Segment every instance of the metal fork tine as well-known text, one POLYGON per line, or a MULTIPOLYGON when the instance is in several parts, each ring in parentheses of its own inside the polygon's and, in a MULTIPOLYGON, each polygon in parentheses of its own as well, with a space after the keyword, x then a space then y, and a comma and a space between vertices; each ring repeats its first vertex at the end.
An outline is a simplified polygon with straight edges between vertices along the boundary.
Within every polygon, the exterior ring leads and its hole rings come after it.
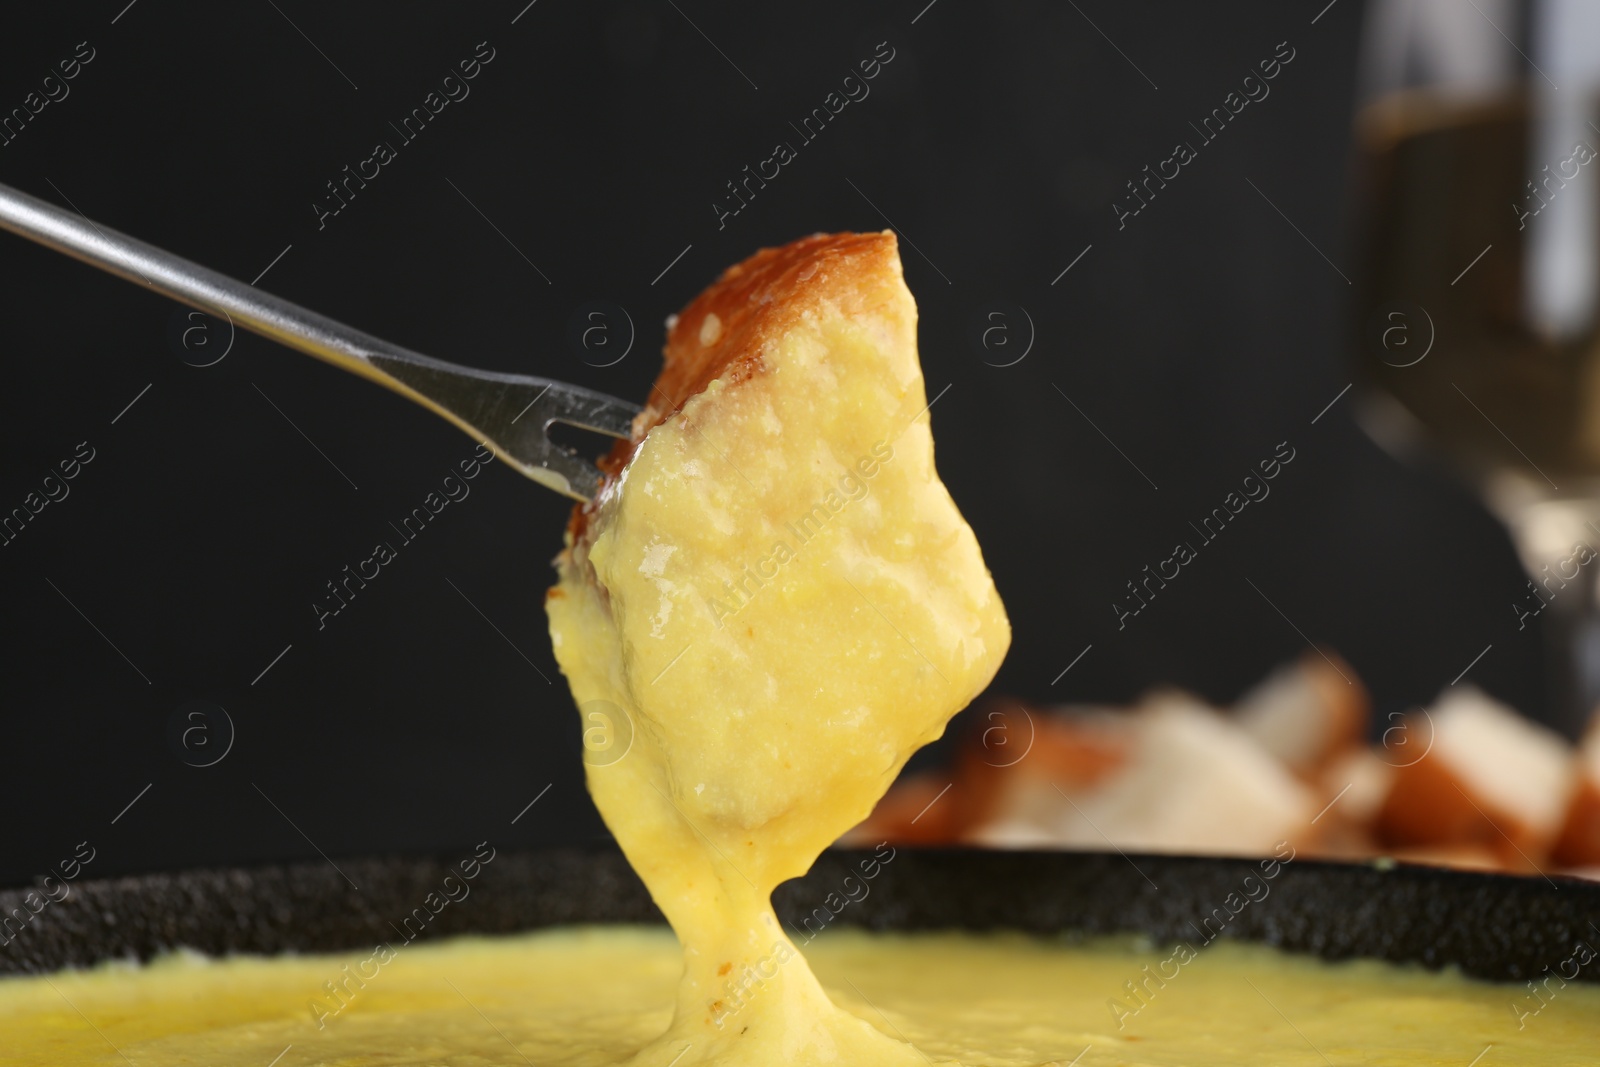
POLYGON ((622 401, 614 397, 578 387, 562 384, 549 390, 553 420, 618 438, 628 438, 631 434, 633 421, 640 411, 639 406, 622 401))

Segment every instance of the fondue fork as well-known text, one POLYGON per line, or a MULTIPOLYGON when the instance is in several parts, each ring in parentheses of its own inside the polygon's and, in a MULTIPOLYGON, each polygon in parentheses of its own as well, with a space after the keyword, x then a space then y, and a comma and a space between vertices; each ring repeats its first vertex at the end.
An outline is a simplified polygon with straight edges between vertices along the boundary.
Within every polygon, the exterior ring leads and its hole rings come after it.
POLYGON ((628 438, 638 405, 575 385, 543 378, 479 370, 448 363, 394 345, 285 300, 10 187, 0 184, 0 227, 129 281, 139 282, 168 297, 379 384, 437 413, 496 450, 497 455, 533 481, 579 501, 591 499, 603 477, 596 465, 550 439, 549 428, 558 422, 618 438, 628 438))

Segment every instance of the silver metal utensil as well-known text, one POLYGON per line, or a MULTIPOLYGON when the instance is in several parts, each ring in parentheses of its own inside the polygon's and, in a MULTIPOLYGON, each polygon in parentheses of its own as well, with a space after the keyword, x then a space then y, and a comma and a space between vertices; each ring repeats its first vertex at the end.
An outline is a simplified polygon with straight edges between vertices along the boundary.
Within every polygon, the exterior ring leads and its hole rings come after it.
POLYGON ((552 441, 547 431, 560 423, 626 439, 639 406, 586 388, 547 379, 467 368, 418 354, 350 327, 0 183, 0 227, 34 241, 292 348, 378 383, 448 419, 478 440, 484 440, 526 477, 579 501, 593 497, 602 476, 593 463, 552 441))

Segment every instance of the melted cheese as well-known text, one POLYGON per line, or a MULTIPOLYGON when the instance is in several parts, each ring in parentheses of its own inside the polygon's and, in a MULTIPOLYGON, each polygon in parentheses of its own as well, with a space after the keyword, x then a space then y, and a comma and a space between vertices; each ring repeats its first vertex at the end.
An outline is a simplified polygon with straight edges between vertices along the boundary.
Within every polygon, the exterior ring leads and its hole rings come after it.
POLYGON ((926 1064, 921 1053, 834 1006, 774 916, 768 899, 776 884, 804 873, 820 851, 867 815, 906 761, 989 682, 1009 644, 1009 626, 975 540, 934 470, 927 397, 915 349, 915 312, 890 235, 805 241, 736 269, 676 321, 660 392, 676 385, 685 365, 701 373, 698 391, 665 404, 560 559, 560 582, 547 602, 555 651, 589 729, 588 786, 603 817, 684 944, 684 972, 672 1026, 639 1056, 641 1064, 926 1064), (740 976, 762 974, 761 994, 744 1003, 740 976))
MULTIPOLYGON (((1011 935, 871 935, 831 928, 808 946, 807 957, 823 987, 853 1024, 890 1042, 911 1041, 933 1062, 996 1067, 1326 1067, 1326 1061, 1405 1067, 1469 1063, 1492 1044, 1479 1066, 1566 1067, 1590 1063, 1600 1039, 1600 986, 1550 983, 1538 1014, 1516 1015, 1540 1005, 1526 989, 1371 962, 1332 964, 1224 941, 1205 949, 1160 988, 1152 985, 1136 1015, 1112 1015, 1107 1000, 1133 1005, 1123 983, 1140 983, 1172 957, 1171 947, 1141 948, 1126 938, 1075 945, 1011 935)), ((209 961, 191 954, 168 957, 141 968, 119 963, 50 977, 0 979, 0 1065, 7 1067, 165 1067, 183 1064, 234 1067, 392 1067, 427 1064, 461 1067, 612 1067, 629 1061, 668 1026, 682 961, 678 943, 664 928, 604 928, 411 946, 349 997, 348 1007, 318 1029, 306 1004, 329 981, 371 954, 209 961)), ((682 1046, 649 1046, 663 1067, 676 1055, 693 1056, 682 1046)), ((884 1062, 869 1056, 841 1060, 857 1067, 884 1062)))

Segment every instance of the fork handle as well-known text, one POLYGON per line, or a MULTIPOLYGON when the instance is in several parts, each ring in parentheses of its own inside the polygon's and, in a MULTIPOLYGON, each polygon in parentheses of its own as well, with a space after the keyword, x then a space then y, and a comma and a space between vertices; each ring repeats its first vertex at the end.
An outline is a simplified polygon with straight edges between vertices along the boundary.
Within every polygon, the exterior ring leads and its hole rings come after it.
POLYGON ((598 483, 598 471, 551 443, 546 432, 550 422, 561 421, 614 436, 628 436, 628 420, 638 408, 591 390, 532 376, 500 374, 463 367, 405 349, 88 219, 0 183, 0 228, 38 243, 311 356, 382 385, 438 413, 475 436, 490 438, 525 475, 565 495, 587 500, 598 483), (520 429, 515 425, 531 407, 535 412, 520 429))
POLYGON ((0 227, 205 312, 324 361, 393 388, 399 383, 372 364, 375 356, 443 369, 452 365, 409 351, 115 230, 9 186, 0 184, 0 227))

